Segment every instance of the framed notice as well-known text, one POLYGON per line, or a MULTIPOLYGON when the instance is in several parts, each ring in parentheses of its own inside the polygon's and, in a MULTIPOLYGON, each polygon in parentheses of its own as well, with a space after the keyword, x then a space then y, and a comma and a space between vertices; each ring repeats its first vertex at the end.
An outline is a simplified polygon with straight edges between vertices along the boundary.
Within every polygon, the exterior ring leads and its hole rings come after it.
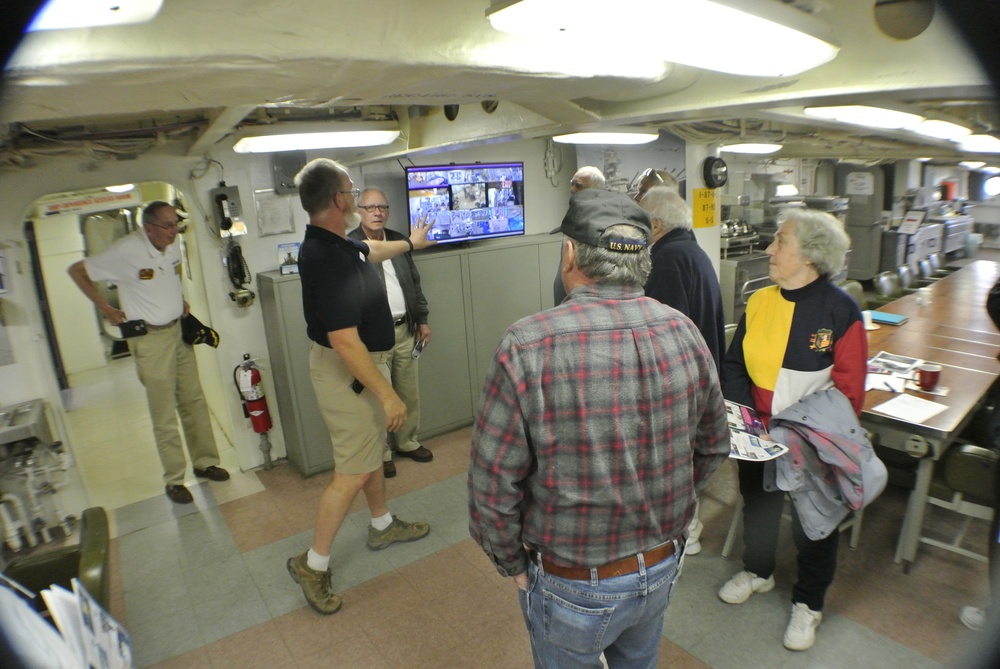
POLYGON ((921 210, 908 210, 902 222, 897 228, 897 232, 903 234, 915 234, 924 220, 926 212, 921 210))
POLYGON ((254 190, 254 200, 258 224, 258 232, 260 237, 272 235, 291 233, 295 231, 292 203, 292 197, 285 195, 276 195, 273 189, 254 190))

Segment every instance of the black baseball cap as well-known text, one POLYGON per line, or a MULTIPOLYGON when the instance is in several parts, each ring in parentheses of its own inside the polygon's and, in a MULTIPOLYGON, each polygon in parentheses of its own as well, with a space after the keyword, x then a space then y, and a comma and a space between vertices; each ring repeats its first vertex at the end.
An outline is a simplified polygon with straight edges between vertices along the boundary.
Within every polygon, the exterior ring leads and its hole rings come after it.
POLYGON ((562 233, 573 239, 583 243, 616 251, 633 253, 642 250, 648 243, 651 236, 651 223, 648 213, 624 193, 600 189, 586 189, 573 194, 570 198, 569 208, 560 226, 549 234, 562 233), (621 224, 633 226, 643 232, 645 240, 629 239, 605 239, 602 243, 601 236, 607 228, 621 224))

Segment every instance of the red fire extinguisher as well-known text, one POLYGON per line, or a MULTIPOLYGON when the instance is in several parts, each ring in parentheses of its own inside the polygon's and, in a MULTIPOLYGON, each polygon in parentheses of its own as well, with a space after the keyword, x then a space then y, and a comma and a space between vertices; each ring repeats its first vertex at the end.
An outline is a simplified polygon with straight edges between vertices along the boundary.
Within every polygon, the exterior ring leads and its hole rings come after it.
POLYGON ((260 370, 248 354, 243 354, 243 362, 234 369, 234 381, 241 397, 245 416, 250 418, 252 426, 255 432, 263 434, 271 429, 272 423, 262 385, 260 370))

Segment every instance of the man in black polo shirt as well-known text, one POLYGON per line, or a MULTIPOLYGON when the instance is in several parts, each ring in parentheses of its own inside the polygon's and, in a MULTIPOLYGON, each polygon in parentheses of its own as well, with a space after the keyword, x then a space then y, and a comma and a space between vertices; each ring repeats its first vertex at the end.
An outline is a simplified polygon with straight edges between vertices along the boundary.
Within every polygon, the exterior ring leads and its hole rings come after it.
POLYGON ((421 539, 430 532, 428 523, 407 523, 391 515, 386 505, 382 457, 385 430, 395 431, 406 423, 406 407, 391 387, 387 363, 395 341, 390 309, 377 272, 364 258, 378 262, 433 243, 426 240, 428 226, 423 222, 410 239, 363 243, 346 238, 347 228, 359 219, 355 206, 358 194, 345 168, 330 159, 316 159, 307 164, 295 178, 302 205, 311 218, 298 258, 307 334, 312 342, 310 353, 310 374, 317 401, 333 443, 335 472, 321 498, 311 549, 286 561, 289 573, 301 587, 309 605, 320 614, 336 613, 342 601, 332 590, 329 560, 330 547, 356 495, 364 492, 372 518, 367 544, 371 550, 380 550, 394 543, 421 539))

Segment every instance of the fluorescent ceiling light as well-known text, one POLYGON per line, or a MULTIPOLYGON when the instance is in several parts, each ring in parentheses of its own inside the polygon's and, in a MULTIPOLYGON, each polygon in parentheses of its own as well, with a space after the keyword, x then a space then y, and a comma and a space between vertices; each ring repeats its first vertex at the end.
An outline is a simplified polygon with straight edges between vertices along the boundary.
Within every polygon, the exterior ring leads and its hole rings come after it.
POLYGON ((106 191, 114 193, 119 193, 131 191, 134 187, 134 184, 128 183, 130 184, 125 184, 109 186, 105 187, 106 191))
POLYGON ((959 165, 968 169, 973 170, 979 169, 985 165, 985 161, 960 161, 959 165))
POLYGON ((972 152, 995 153, 1000 153, 1000 139, 990 135, 979 134, 969 136, 960 140, 960 145, 963 150, 972 152))
POLYGON ((156 16, 162 5, 162 0, 49 0, 38 12, 26 30, 36 31, 94 27, 140 23, 147 22, 156 16))
POLYGON ((690 0, 652 3, 647 0, 617 0, 612 11, 596 11, 569 0, 494 0, 486 13, 493 27, 499 31, 550 40, 558 35, 574 38, 580 46, 604 42, 608 35, 621 34, 630 36, 617 48, 646 57, 654 56, 663 60, 731 74, 760 76, 790 76, 814 68, 835 58, 840 48, 832 40, 828 26, 806 13, 770 0, 690 0), (663 39, 663 25, 686 27, 673 31, 668 39, 663 39), (753 41, 752 48, 747 47, 749 38, 753 41))
POLYGON ((363 147, 387 145, 394 141, 400 134, 398 127, 391 123, 344 122, 344 123, 311 124, 315 131, 307 132, 293 132, 297 130, 304 130, 301 124, 292 124, 247 129, 247 134, 236 142, 232 150, 237 153, 262 153, 301 150, 363 147), (333 130, 339 125, 343 130, 333 130))
POLYGON ((777 184, 775 191, 775 195, 779 197, 794 196, 799 194, 798 188, 793 184, 777 184))
POLYGON ((994 166, 986 166, 981 169, 981 171, 986 173, 995 175, 1000 173, 1000 167, 994 166))
POLYGON ((956 141, 973 133, 969 128, 951 122, 933 119, 927 119, 908 129, 922 135, 945 140, 956 141))
POLYGON ((720 151, 737 153, 760 154, 768 154, 776 152, 782 148, 782 144, 768 143, 736 143, 738 144, 722 145, 720 151))
POLYGON ((554 136, 553 142, 569 144, 603 144, 634 145, 650 143, 658 138, 658 132, 640 131, 607 131, 605 132, 580 132, 554 136))
POLYGON ((915 159, 915 160, 919 162, 928 162, 932 160, 932 158, 930 157, 919 157, 915 159))
POLYGON ((845 106, 807 107, 803 111, 810 116, 841 122, 883 129, 896 129, 911 128, 922 122, 925 118, 915 114, 876 107, 861 105, 843 105, 845 106))

